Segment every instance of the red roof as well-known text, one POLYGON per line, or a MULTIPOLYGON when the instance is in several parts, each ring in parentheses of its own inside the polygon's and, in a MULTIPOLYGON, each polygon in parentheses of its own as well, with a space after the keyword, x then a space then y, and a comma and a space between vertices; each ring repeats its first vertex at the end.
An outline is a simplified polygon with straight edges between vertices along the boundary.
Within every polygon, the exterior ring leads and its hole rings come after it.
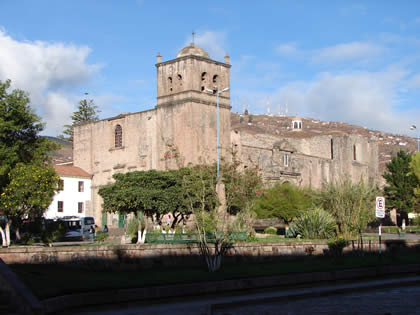
POLYGON ((62 176, 79 177, 91 178, 92 176, 88 173, 82 169, 78 167, 66 165, 54 165, 54 168, 58 175, 62 176))

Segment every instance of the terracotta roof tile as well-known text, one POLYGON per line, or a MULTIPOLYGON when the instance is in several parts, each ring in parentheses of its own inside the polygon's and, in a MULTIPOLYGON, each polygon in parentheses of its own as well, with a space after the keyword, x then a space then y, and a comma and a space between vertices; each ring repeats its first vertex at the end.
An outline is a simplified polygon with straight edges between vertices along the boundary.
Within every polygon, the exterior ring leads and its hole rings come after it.
POLYGON ((88 173, 82 169, 78 167, 66 165, 54 165, 54 168, 58 175, 63 176, 80 177, 91 178, 92 176, 88 173))

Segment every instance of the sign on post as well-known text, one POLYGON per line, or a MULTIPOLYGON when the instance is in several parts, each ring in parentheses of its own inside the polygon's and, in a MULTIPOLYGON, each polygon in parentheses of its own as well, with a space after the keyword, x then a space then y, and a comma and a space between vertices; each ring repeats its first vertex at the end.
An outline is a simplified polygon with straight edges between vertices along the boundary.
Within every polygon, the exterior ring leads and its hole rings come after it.
POLYGON ((376 217, 379 218, 384 218, 385 216, 385 198, 383 197, 376 197, 376 217))

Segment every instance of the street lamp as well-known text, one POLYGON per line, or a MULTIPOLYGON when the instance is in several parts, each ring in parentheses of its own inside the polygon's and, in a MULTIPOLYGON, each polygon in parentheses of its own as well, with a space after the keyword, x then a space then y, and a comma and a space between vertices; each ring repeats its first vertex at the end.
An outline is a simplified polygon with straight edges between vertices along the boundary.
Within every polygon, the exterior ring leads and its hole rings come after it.
POLYGON ((416 126, 417 125, 412 125, 410 128, 410 130, 416 130, 417 134, 417 151, 420 152, 420 138, 419 131, 416 126))
POLYGON ((229 90, 229 88, 226 88, 222 90, 219 90, 217 86, 214 86, 214 90, 206 89, 206 92, 213 94, 216 94, 217 98, 217 181, 219 178, 220 161, 219 156, 219 95, 229 90))

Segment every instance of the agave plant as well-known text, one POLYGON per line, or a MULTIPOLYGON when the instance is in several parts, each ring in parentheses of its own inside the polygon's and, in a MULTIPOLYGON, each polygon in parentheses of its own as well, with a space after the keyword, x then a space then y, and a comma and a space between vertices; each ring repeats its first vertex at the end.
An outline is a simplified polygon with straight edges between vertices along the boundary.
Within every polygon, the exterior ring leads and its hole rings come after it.
POLYGON ((336 224, 334 219, 332 215, 331 215, 320 207, 316 207, 304 212, 291 223, 290 229, 295 236, 299 235, 303 238, 308 239, 327 239, 335 236, 336 224))

